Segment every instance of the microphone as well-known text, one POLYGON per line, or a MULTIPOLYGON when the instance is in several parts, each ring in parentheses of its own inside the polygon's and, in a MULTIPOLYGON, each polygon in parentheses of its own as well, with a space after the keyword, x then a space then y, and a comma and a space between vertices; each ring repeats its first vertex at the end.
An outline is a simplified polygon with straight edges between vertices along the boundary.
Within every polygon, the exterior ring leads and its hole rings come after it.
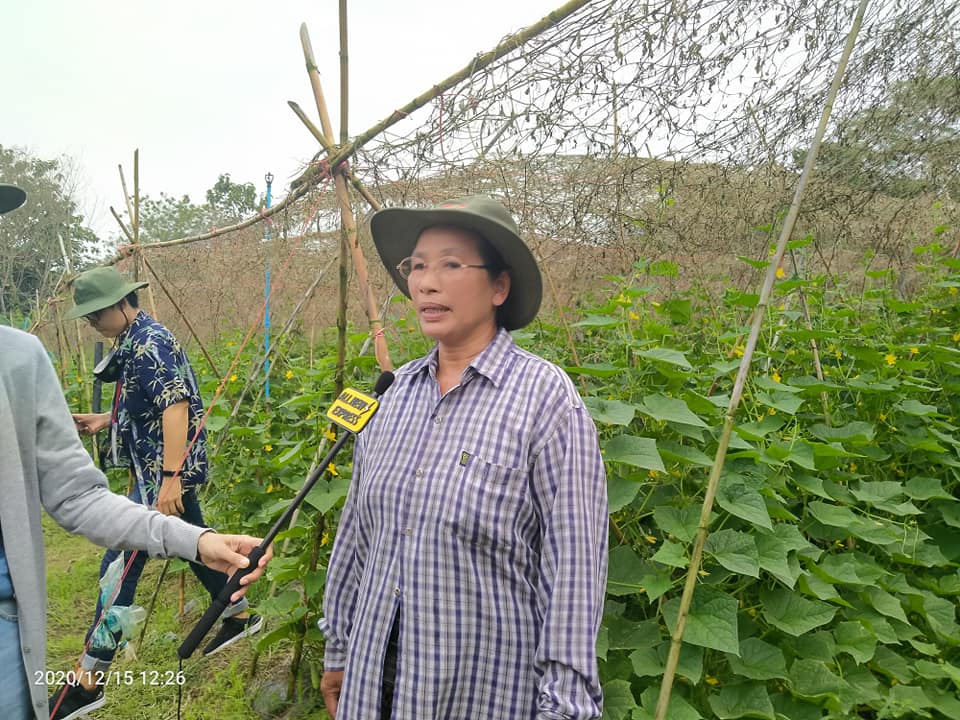
POLYGON ((276 536, 289 521, 295 511, 345 443, 354 434, 359 433, 379 408, 379 399, 393 383, 395 375, 387 370, 379 376, 374 386, 373 397, 350 388, 344 389, 327 412, 327 417, 349 432, 341 434, 328 453, 306 480, 303 487, 257 547, 248 554, 248 565, 234 573, 179 648, 178 655, 181 660, 189 658, 230 602, 230 597, 240 588, 240 580, 255 569, 276 536))

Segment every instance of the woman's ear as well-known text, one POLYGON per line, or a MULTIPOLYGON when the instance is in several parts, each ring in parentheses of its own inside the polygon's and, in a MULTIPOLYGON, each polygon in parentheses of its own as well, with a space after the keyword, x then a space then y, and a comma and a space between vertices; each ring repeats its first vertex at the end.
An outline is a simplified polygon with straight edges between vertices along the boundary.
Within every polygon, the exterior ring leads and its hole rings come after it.
POLYGON ((500 274, 493 282, 495 293, 494 292, 493 302, 496 307, 502 306, 508 297, 511 286, 511 277, 508 271, 504 270, 500 274))

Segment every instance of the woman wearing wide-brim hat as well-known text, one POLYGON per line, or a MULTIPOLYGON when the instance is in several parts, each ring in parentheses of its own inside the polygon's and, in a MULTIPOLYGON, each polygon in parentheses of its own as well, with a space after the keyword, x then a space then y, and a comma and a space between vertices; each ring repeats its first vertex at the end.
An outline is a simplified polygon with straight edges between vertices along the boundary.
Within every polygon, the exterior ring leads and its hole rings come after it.
POLYGON ((322 690, 328 709, 340 720, 380 718, 600 718, 602 697, 594 649, 605 589, 607 554, 606 482, 595 426, 568 376, 559 367, 518 347, 508 331, 524 327, 536 317, 542 294, 540 272, 509 211, 498 201, 478 195, 423 209, 388 208, 373 215, 370 228, 380 257, 399 289, 412 300, 423 333, 437 343, 428 354, 401 367, 378 412, 357 440, 353 478, 329 564, 321 626, 327 638, 322 690))
MULTIPOLYGON (((94 372, 105 382, 116 382, 112 409, 109 413, 72 415, 80 434, 91 434, 110 429, 113 461, 129 468, 133 481, 130 498, 168 515, 177 515, 192 525, 205 527, 196 489, 207 481, 207 456, 202 421, 204 410, 197 380, 185 352, 171 332, 139 307, 137 291, 149 283, 130 280, 114 267, 97 267, 82 273, 73 280, 74 307, 65 313, 64 318, 85 318, 103 337, 115 340, 112 353, 94 372)), ((87 636, 90 642, 80 662, 80 683, 68 685, 50 699, 51 720, 78 717, 103 703, 102 679, 106 678, 117 647, 97 646, 96 619, 87 636)), ((260 630, 263 619, 249 613, 246 598, 227 608, 219 632, 204 649, 205 656, 219 651, 239 639, 260 630)), ((124 552, 125 574, 114 602, 118 607, 132 604, 147 557, 144 553, 133 554, 124 552)), ((226 583, 227 576, 194 563, 189 566, 213 599, 217 597, 226 583)), ((121 552, 108 549, 101 564, 101 578, 121 552)), ((95 619, 103 609, 98 598, 95 619)))

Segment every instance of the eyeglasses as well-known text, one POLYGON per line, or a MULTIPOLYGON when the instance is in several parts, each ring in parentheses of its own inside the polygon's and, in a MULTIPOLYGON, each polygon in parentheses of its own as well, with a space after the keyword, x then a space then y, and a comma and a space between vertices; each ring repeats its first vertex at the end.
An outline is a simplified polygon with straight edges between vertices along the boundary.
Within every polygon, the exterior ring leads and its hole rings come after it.
POLYGON ((421 276, 433 268, 441 278, 446 279, 457 276, 461 271, 468 268, 489 269, 490 265, 482 264, 467 264, 451 258, 442 258, 435 263, 428 263, 420 258, 408 257, 397 264, 396 268, 401 277, 406 280, 412 277, 421 276))

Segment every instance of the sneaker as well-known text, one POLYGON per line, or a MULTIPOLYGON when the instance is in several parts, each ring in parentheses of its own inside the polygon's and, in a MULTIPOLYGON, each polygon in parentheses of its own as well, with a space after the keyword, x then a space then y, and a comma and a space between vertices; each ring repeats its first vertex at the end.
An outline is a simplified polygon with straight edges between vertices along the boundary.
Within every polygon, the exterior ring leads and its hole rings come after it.
POLYGON ((249 617, 243 619, 229 618, 224 619, 217 634, 205 647, 203 651, 204 656, 212 655, 244 637, 250 636, 260 631, 263 624, 263 617, 252 613, 249 617))
POLYGON ((87 690, 78 683, 63 686, 49 698, 49 714, 50 720, 73 720, 102 707, 105 703, 105 697, 103 687, 98 685, 93 690, 87 690))

